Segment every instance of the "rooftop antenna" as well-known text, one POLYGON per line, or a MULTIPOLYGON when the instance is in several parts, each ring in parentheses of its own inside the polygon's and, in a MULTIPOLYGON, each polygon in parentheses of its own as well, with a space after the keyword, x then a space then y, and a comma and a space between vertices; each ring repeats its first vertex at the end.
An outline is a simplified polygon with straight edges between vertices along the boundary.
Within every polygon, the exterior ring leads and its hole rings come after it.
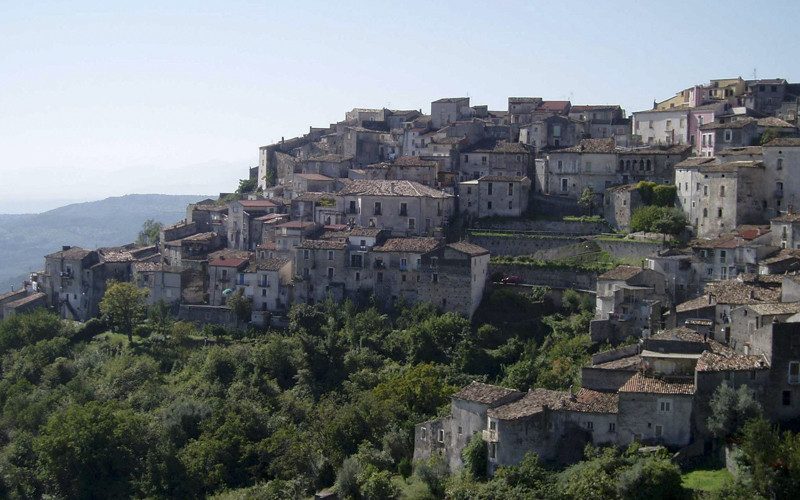
POLYGON ((753 71, 753 79, 756 80, 757 80, 757 68, 754 68, 753 71))

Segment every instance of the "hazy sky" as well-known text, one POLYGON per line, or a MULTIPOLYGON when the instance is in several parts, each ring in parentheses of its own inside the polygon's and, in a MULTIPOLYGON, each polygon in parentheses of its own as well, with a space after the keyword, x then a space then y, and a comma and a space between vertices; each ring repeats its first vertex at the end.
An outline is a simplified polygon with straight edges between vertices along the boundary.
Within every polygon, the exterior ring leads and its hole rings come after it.
POLYGON ((800 82, 798 17, 800 1, 714 3, 673 1, 652 9, 642 1, 488 2, 444 1, 362 2, 146 1, 0 1, 0 212, 31 211, 73 200, 88 200, 129 193, 210 193, 231 190, 257 160, 257 147, 340 120, 353 107, 386 107, 429 111, 431 101, 444 96, 469 95, 474 103, 505 110, 508 96, 538 96, 581 104, 620 103, 629 112, 644 109, 686 87, 722 77, 780 77, 800 82))

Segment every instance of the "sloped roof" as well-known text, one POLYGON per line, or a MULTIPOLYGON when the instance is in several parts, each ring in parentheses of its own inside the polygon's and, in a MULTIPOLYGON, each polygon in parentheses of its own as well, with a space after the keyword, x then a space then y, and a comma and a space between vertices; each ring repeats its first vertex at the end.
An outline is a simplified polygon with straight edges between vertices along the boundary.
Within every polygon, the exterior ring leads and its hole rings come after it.
POLYGON ((660 394, 685 395, 690 395, 694 394, 695 388, 693 382, 682 379, 661 378, 649 377, 636 373, 619 389, 619 393, 637 393, 660 394))
POLYGON ((58 258, 70 260, 81 260, 92 253, 92 250, 88 250, 78 247, 71 247, 71 248, 53 253, 45 256, 48 258, 58 258))
POLYGON ((578 145, 558 150, 559 153, 616 153, 616 140, 613 138, 587 139, 582 139, 578 145))
POLYGON ((435 238, 423 237, 412 237, 408 238, 389 238, 380 246, 375 246, 372 251, 379 252, 400 252, 423 253, 430 251, 436 248, 441 244, 439 240, 435 238))
POLYGON ((748 355, 735 355, 726 356, 707 351, 702 353, 697 362, 696 371, 701 372, 736 371, 747 371, 767 369, 770 367, 762 356, 748 355))
POLYGON ((541 411, 546 407, 560 407, 563 400, 569 397, 568 393, 543 389, 535 389, 530 391, 518 400, 487 411, 487 416, 503 420, 513 420, 527 417, 532 415, 541 411))
POLYGON ((386 196, 424 197, 437 198, 451 198, 454 196, 441 191, 436 190, 413 181, 359 180, 353 180, 337 194, 342 195, 386 196))
POLYGON ((474 257, 479 255, 490 254, 489 250, 474 244, 463 241, 459 242, 453 243, 447 245, 447 247, 474 257))
POLYGON ((277 271, 281 269, 286 265, 291 263, 291 259, 281 259, 271 259, 261 262, 251 263, 245 271, 245 272, 250 273, 254 273, 258 271, 277 271))
POLYGON ((496 153, 519 154, 526 154, 530 152, 522 143, 493 139, 484 139, 464 149, 461 154, 478 153, 496 153))
POLYGON ((800 138, 775 138, 764 146, 771 147, 800 147, 800 138))
POLYGON ((491 405, 504 398, 516 394, 523 394, 518 391, 498 386, 497 386, 474 381, 463 388, 451 397, 464 400, 489 405, 491 405))
POLYGON ((6 304, 2 307, 13 309, 20 307, 33 302, 45 298, 46 294, 42 292, 38 292, 28 296, 14 301, 6 304))
POLYGON ((327 250, 343 250, 347 248, 347 243, 343 241, 329 240, 302 240, 296 248, 304 249, 327 250))
POLYGON ((748 146, 746 147, 734 147, 725 149, 716 153, 716 156, 741 155, 763 155, 763 146, 748 146))
POLYGON ((225 258, 225 259, 220 258, 211 262, 208 266, 223 267, 230 267, 237 268, 246 263, 249 262, 249 259, 225 258))

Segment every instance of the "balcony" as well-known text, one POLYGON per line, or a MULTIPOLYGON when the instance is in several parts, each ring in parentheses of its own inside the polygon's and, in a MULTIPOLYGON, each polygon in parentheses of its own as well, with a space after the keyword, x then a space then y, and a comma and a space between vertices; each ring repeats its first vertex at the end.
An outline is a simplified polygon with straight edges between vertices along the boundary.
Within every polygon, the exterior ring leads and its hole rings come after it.
POLYGON ((498 442, 497 430, 493 430, 489 429, 491 430, 483 430, 482 433, 482 439, 487 442, 494 443, 498 442))
POLYGON ((407 271, 409 266, 401 264, 399 267, 399 270, 402 271, 407 271))
POLYGON ((259 283, 258 281, 258 286, 264 288, 268 288, 270 287, 270 283, 267 281, 260 281, 259 283))

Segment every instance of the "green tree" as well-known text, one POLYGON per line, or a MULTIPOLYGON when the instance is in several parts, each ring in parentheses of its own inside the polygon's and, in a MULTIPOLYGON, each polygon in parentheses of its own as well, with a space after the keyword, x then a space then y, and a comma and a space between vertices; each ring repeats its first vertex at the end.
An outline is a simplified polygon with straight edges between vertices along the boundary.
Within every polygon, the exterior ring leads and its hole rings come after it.
POLYGON ((780 133, 778 129, 774 128, 769 128, 754 142, 758 143, 754 145, 764 145, 779 137, 780 133))
POLYGON ((238 292, 228 299, 227 303, 233 313, 239 322, 244 323, 249 323, 251 319, 252 307, 252 302, 244 296, 243 290, 240 289, 238 292))
POLYGON ((132 334, 135 326, 144 319, 146 307, 144 302, 148 292, 137 288, 134 283, 109 280, 107 284, 107 289, 99 305, 100 312, 109 316, 121 331, 128 336, 128 341, 133 342, 132 334))
POLYGON ((472 476, 478 478, 486 477, 487 469, 488 451, 486 442, 484 442, 480 433, 474 433, 471 437, 469 442, 462 453, 465 469, 469 471, 472 476))
POLYGON ((652 203, 657 206, 662 207, 672 207, 674 206, 677 193, 677 186, 669 184, 662 184, 654 187, 653 190, 653 194, 652 203))
POLYGON ((687 492, 681 484, 681 472, 679 468, 668 460, 662 459, 643 459, 638 461, 631 467, 619 474, 617 490, 621 500, 683 500, 688 498, 687 492))
POLYGON ((586 187, 583 191, 581 196, 578 201, 578 204, 586 207, 589 211, 589 215, 591 216, 595 215, 593 213, 596 203, 595 195, 592 187, 586 187))
POLYGON ((677 235, 685 228, 688 223, 683 212, 677 208, 661 207, 654 205, 648 205, 636 209, 632 216, 630 224, 632 231, 643 231, 677 235))
POLYGON ((275 168, 267 168, 265 175, 263 178, 265 181, 267 187, 274 187, 277 183, 277 172, 275 168))
POLYGON ((709 429, 715 436, 724 438, 737 434, 748 420, 759 417, 762 413, 761 405, 754 399, 752 394, 746 385, 741 385, 737 391, 727 384, 721 383, 714 392, 710 400, 711 414, 708 419, 707 424, 709 429))
POLYGON ((160 240, 160 232, 163 228, 163 224, 152 219, 148 219, 143 223, 141 231, 138 234, 136 241, 136 245, 147 246, 157 244, 160 240))
POLYGON ((129 498, 133 492, 132 480, 137 477, 148 448, 146 426, 144 420, 132 411, 119 408, 114 402, 105 403, 91 402, 85 405, 73 404, 66 411, 54 413, 34 442, 34 449, 39 457, 42 479, 55 486, 54 496, 79 499, 86 498, 129 498))
POLYGON ((254 179, 240 179, 238 187, 235 194, 242 196, 241 195, 254 192, 257 187, 257 179, 253 178, 254 179))

